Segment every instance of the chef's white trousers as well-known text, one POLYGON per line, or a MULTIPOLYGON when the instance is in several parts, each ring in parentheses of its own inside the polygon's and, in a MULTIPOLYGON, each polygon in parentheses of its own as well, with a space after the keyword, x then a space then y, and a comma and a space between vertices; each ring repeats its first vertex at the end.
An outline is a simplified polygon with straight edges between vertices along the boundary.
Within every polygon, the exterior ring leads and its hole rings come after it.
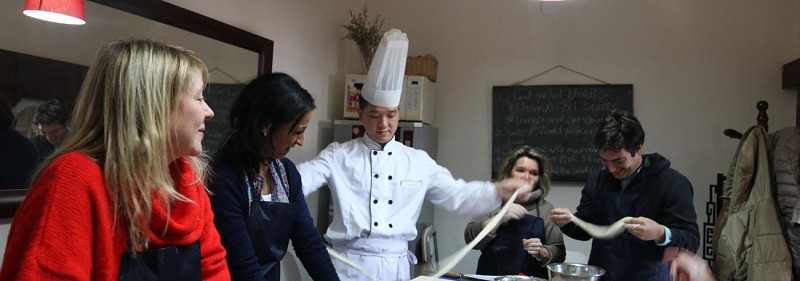
POLYGON ((333 244, 333 249, 342 254, 351 261, 363 267, 368 273, 362 272, 337 260, 333 259, 333 264, 336 269, 338 275, 341 280, 374 281, 405 281, 410 280, 410 264, 417 264, 416 257, 408 249, 408 241, 404 240, 376 239, 362 238, 333 244))

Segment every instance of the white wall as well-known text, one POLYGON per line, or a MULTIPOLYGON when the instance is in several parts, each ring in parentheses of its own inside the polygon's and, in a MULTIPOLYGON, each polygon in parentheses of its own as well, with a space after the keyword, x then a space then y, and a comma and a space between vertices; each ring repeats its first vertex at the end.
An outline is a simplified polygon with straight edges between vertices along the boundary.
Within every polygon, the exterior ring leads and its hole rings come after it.
MULTIPOLYGON (((714 183, 716 173, 725 172, 738 142, 722 135, 723 129, 734 128, 742 131, 755 124, 755 103, 762 99, 770 102, 769 114, 772 131, 794 125, 796 91, 780 89, 780 66, 800 56, 800 0, 754 1, 701 1, 573 0, 543 3, 531 0, 412 0, 400 1, 378 0, 267 0, 216 1, 212 0, 169 0, 173 3, 269 38, 275 41, 274 70, 293 74, 317 99, 318 108, 304 147, 294 149, 289 157, 297 162, 311 159, 330 139, 330 120, 340 118, 344 74, 359 71, 359 57, 354 44, 339 39, 346 34, 340 26, 349 20, 348 10, 358 11, 366 2, 372 15, 380 14, 386 18, 385 28, 399 28, 409 34, 411 55, 435 54, 439 61, 435 124, 439 129, 439 162, 457 175, 469 180, 486 179, 490 173, 490 99, 492 86, 510 84, 556 65, 564 65, 613 83, 634 84, 634 109, 647 131, 645 152, 659 152, 672 160, 673 167, 684 173, 695 186, 695 205, 702 223, 708 185, 714 183)), ((468 219, 437 210, 436 217, 441 256, 451 253, 464 245, 462 231, 468 219)), ((550 198, 557 205, 574 209, 578 202, 581 183, 557 183, 550 198)), ((595 83, 590 80, 562 71, 556 71, 526 83, 530 85, 556 83, 595 83)), ((473 273, 478 254, 475 250, 455 270, 473 273)), ((588 252, 588 244, 567 241, 568 249, 588 252)), ((316 198, 311 196, 312 214, 316 214, 316 198)))

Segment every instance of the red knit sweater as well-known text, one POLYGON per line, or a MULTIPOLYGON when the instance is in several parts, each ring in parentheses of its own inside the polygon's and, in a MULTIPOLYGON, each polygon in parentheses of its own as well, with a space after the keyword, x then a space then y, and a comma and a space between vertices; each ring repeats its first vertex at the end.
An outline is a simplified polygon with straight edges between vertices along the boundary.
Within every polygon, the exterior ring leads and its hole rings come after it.
MULTIPOLYGON (((104 184, 103 174, 99 165, 83 154, 74 152, 61 156, 53 162, 39 178, 17 212, 10 229, 7 246, 0 275, 0 280, 117 280, 121 255, 129 250, 123 221, 117 220, 118 227, 114 227, 113 207, 104 184)), ((193 202, 173 202, 170 218, 166 217, 164 206, 154 206, 150 234, 150 249, 171 245, 187 245, 200 240, 202 274, 204 280, 230 280, 225 257, 225 252, 214 224, 208 196, 201 183, 192 184, 195 175, 186 160, 181 158, 170 166, 177 190, 193 202), (166 234, 162 235, 167 224, 166 234)))

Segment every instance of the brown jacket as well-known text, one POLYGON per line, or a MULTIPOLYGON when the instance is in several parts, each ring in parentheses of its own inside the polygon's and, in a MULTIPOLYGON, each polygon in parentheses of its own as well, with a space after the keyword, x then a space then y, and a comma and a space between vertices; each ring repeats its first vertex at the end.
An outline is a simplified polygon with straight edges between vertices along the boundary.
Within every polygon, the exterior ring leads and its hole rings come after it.
POLYGON ((727 179, 723 186, 722 205, 715 229, 713 244, 713 250, 716 256, 714 262, 713 271, 717 280, 762 280, 766 281, 777 280, 791 281, 791 258, 781 228, 773 194, 773 188, 767 150, 769 143, 766 133, 762 127, 757 126, 748 130, 742 138, 729 170, 727 179))

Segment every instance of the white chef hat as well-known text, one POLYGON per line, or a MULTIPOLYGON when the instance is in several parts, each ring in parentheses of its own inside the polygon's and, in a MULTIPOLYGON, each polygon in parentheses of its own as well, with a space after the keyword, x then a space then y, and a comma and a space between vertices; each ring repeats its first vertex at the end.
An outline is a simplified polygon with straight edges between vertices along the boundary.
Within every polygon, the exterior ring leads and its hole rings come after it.
POLYGON ((399 105, 403 83, 408 49, 408 39, 406 34, 397 29, 392 29, 384 33, 384 34, 377 48, 369 69, 367 76, 367 80, 362 89, 361 94, 366 101, 375 106, 388 107, 395 107, 399 105))

